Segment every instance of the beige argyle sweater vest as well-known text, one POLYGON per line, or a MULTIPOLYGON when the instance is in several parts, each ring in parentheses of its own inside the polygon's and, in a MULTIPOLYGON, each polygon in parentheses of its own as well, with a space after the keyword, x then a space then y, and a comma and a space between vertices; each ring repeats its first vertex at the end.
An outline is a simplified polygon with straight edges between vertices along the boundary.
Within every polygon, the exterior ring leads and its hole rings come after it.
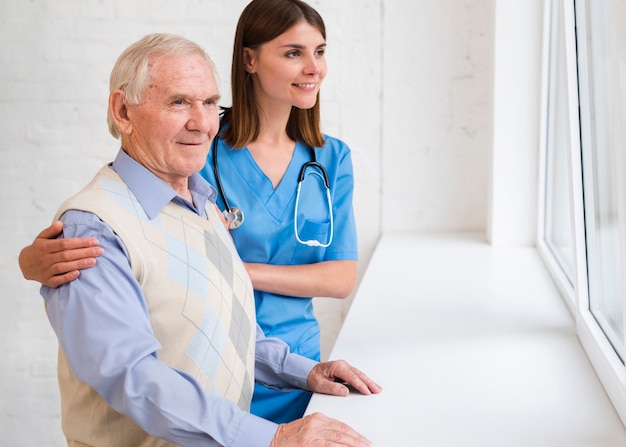
MULTIPOLYGON (((208 220, 171 202, 167 204, 156 218, 150 220, 131 191, 113 170, 105 166, 83 190, 62 204, 57 217, 70 208, 92 212, 109 225, 122 240, 129 254, 133 272, 144 292, 154 333, 162 348, 157 352, 158 358, 171 367, 186 372, 195 378, 208 393, 227 397, 245 410, 249 410, 254 382, 255 311, 253 289, 245 269, 213 206, 207 206, 208 220)), ((61 392, 63 429, 70 446, 163 447, 172 444, 148 435, 132 420, 114 411, 92 388, 81 382, 73 375, 60 348, 59 357, 59 383, 61 392)))

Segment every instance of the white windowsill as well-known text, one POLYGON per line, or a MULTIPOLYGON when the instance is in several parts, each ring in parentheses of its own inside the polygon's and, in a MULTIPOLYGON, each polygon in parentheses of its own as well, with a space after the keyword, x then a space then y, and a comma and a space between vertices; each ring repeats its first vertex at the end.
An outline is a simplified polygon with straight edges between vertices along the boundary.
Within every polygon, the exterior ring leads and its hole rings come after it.
POLYGON ((347 359, 383 385, 383 393, 376 396, 352 395, 348 398, 314 395, 307 413, 319 411, 348 423, 373 441, 375 446, 522 446, 527 447, 626 446, 626 431, 595 374, 576 336, 573 321, 535 248, 493 247, 486 243, 482 234, 464 233, 417 234, 383 234, 368 267, 330 357, 347 359))

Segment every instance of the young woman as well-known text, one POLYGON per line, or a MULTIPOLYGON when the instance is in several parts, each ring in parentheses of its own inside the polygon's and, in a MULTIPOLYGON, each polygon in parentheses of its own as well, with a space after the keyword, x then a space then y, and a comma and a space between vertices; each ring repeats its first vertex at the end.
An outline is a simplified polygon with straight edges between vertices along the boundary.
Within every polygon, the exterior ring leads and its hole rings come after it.
MULTIPOLYGON (((235 37, 231 78, 232 107, 224 111, 219 136, 214 141, 202 174, 218 190, 217 203, 230 220, 231 234, 255 288, 257 320, 266 335, 282 338, 294 351, 318 361, 320 356, 319 325, 313 313, 312 297, 346 298, 354 288, 357 268, 357 239, 352 207, 353 176, 350 150, 344 143, 321 133, 319 91, 327 72, 325 56, 326 45, 325 24, 316 10, 300 0, 253 0, 244 10, 239 20, 235 37)), ((32 245, 25 248, 20 255, 20 265, 26 278, 34 279, 53 287, 78 277, 79 269, 93 265, 98 254, 97 240, 50 240, 62 227, 57 223, 42 232, 32 245)), ((289 422, 302 416, 311 394, 303 391, 280 392, 256 383, 251 412, 278 423, 289 422)))

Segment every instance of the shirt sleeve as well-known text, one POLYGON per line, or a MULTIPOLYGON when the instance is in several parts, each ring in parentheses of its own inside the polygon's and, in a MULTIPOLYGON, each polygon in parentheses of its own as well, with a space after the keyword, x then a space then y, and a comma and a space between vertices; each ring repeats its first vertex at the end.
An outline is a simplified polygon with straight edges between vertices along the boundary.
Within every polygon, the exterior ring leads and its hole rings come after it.
POLYGON ((353 207, 354 182, 353 167, 350 149, 342 142, 336 139, 328 140, 328 146, 319 152, 331 180, 331 190, 334 221, 334 237, 331 246, 326 249, 324 260, 358 260, 358 246, 356 225, 353 207))
POLYGON ((255 374, 255 381, 269 388, 283 391, 287 391, 295 389, 308 389, 307 379, 312 369, 318 362, 297 354, 290 353, 288 345, 280 339, 271 337, 267 338, 257 323, 256 327, 255 374))
POLYGON ((96 237, 104 251, 94 267, 82 271, 78 279, 55 289, 42 286, 41 293, 45 301, 49 320, 57 336, 71 368, 77 378, 95 389, 113 409, 135 420, 146 432, 177 444, 192 447, 224 445, 231 447, 269 446, 277 430, 276 424, 245 412, 227 398, 207 394, 193 377, 169 367, 158 359, 157 352, 160 346, 152 331, 145 297, 132 272, 128 255, 122 242, 109 227, 91 213, 70 210, 61 217, 64 223, 63 237, 96 237))

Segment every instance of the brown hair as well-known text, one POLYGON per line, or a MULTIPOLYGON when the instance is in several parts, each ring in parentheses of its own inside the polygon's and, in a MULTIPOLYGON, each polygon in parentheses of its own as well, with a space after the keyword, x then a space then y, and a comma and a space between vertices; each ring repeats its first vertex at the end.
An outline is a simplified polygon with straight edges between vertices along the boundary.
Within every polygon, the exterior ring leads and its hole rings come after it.
MULTIPOLYGON (((255 100, 252 78, 244 67, 244 48, 256 49, 263 44, 279 36, 300 21, 305 21, 319 30, 323 37, 326 38, 325 26, 322 18, 314 8, 300 0, 253 0, 246 6, 239 19, 235 35, 231 73, 232 107, 226 110, 222 119, 223 127, 220 135, 230 147, 242 148, 258 137, 260 123, 255 100)), ((289 137, 294 140, 303 142, 312 147, 321 147, 325 143, 321 130, 319 92, 317 100, 312 109, 300 109, 292 107, 286 130, 289 137)))

